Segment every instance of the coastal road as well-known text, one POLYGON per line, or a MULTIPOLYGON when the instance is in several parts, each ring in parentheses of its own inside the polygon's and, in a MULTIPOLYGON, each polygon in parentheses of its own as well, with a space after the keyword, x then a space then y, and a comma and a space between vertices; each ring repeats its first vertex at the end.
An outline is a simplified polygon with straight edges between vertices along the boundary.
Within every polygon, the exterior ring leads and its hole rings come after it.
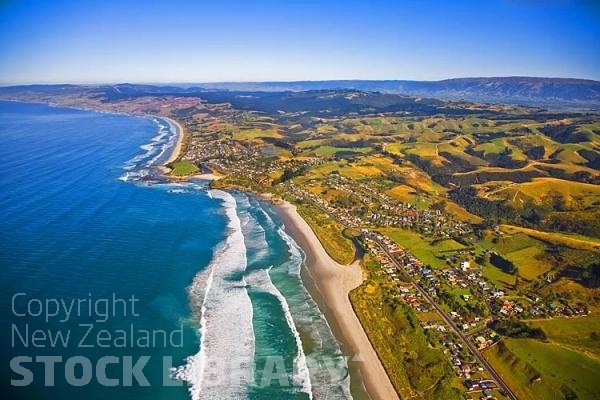
MULTIPOLYGON (((424 289, 408 274, 407 274, 412 284, 433 306, 448 325, 464 343, 478 361, 490 374, 500 388, 510 400, 518 400, 517 396, 513 392, 483 356, 476 347, 449 316, 434 300, 425 289, 424 289)), ((370 237, 377 243, 382 250, 400 270, 405 270, 388 250, 386 246, 377 240, 375 236, 370 237)), ((321 210, 332 219, 347 229, 348 226, 327 210, 315 203, 314 205, 321 210)))
MULTIPOLYGON (((518 400, 517 396, 513 392, 483 356, 476 347, 442 308, 437 304, 427 291, 420 286, 413 278, 410 274, 407 274, 412 284, 432 305, 451 328, 460 338, 475 357, 480 364, 484 366, 508 398, 512 400, 518 400)), ((380 243, 375 237, 371 237, 400 270, 404 270, 400 263, 393 257, 384 244, 380 243)))

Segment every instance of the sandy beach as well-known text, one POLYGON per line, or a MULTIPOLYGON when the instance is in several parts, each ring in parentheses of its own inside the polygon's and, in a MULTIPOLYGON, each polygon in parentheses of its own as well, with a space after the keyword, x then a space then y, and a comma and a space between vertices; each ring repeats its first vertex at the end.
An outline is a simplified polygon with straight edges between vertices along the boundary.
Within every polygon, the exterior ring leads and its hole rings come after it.
POLYGON ((303 249, 307 257, 306 262, 307 267, 305 281, 311 292, 316 292, 317 301, 331 326, 335 336, 341 342, 344 353, 350 357, 349 362, 351 368, 357 367, 365 390, 372 399, 390 400, 399 398, 388 376, 352 307, 348 295, 350 291, 361 284, 363 280, 362 270, 358 262, 348 266, 341 265, 331 259, 308 224, 297 212, 295 207, 289 203, 285 202, 276 206, 284 222, 287 231, 303 249), (364 361, 351 361, 357 353, 361 355, 364 361))
POLYGON ((177 138, 175 143, 171 150, 169 157, 164 163, 157 167, 161 172, 164 177, 171 179, 176 178, 169 175, 167 175, 171 172, 171 168, 167 165, 177 160, 180 156, 182 151, 182 147, 184 136, 184 130, 181 124, 174 120, 170 118, 161 116, 160 118, 166 120, 177 128, 177 138))
MULTIPOLYGON (((360 285, 363 281, 362 269, 358 262, 345 266, 337 263, 329 256, 308 224, 297 212, 294 205, 284 202, 276 206, 285 224, 287 231, 305 251, 307 268, 303 276, 309 290, 316 295, 316 300, 326 317, 336 337, 341 344, 344 354, 350 357, 348 366, 360 377, 364 392, 373 400, 391 400, 399 398, 386 372, 353 309, 348 296, 349 292, 360 285), (357 354, 362 361, 352 361, 357 354)), ((165 118, 178 128, 177 141, 169 158, 161 168, 166 173, 171 170, 166 166, 180 157, 184 135, 183 127, 175 120, 165 118)), ((209 180, 219 179, 220 176, 208 173, 185 177, 181 179, 197 178, 209 180)), ((261 196, 261 198, 268 200, 269 196, 261 196)))
POLYGON ((166 117, 161 117, 176 126, 177 130, 178 130, 177 135, 177 140, 174 146, 171 154, 167 160, 164 164, 165 166, 170 163, 178 159, 181 154, 183 141, 184 139, 185 133, 184 129, 181 124, 174 120, 170 118, 166 117))
POLYGON ((166 120, 176 126, 177 130, 177 140, 168 159, 159 167, 163 174, 170 179, 178 181, 187 180, 192 178, 197 179, 209 180, 209 181, 221 179, 223 177, 212 173, 205 173, 179 177, 170 175, 168 175, 171 170, 167 165, 177 160, 181 155, 183 147, 183 142, 185 135, 185 131, 182 125, 175 120, 167 117, 159 117, 166 120))

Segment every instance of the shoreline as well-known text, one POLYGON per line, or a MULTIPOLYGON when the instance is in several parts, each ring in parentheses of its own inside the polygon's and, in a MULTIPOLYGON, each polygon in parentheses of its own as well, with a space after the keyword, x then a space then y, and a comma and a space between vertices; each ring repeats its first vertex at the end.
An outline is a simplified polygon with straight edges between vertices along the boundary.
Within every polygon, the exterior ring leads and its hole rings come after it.
MULTIPOLYGON (((358 260, 347 266, 339 264, 330 258, 312 229, 296 210, 295 206, 288 202, 273 203, 271 194, 251 192, 244 188, 222 188, 221 190, 239 190, 244 191, 264 201, 269 201, 285 223, 285 229, 301 248, 305 255, 305 266, 301 272, 302 281, 322 311, 344 355, 348 357, 348 366, 351 377, 351 388, 358 388, 366 398, 390 400, 399 398, 382 364, 354 310, 349 298, 349 293, 363 282, 362 269, 358 260), (357 355, 361 355, 361 360, 352 360, 357 355)), ((167 165, 177 160, 182 155, 184 138, 186 133, 181 123, 169 117, 154 115, 143 115, 166 120, 175 128, 177 137, 167 161, 155 166, 163 177, 171 181, 179 182, 191 179, 201 179, 211 181, 221 179, 222 176, 211 173, 194 174, 180 177, 169 175, 172 170, 167 165)), ((71 108, 95 112, 135 116, 135 114, 107 110, 50 104, 44 102, 40 103, 58 107, 71 108)))
POLYGON ((161 172, 163 177, 173 181, 185 181, 189 179, 199 179, 211 181, 221 179, 222 177, 211 172, 205 173, 198 173, 190 175, 180 176, 175 176, 168 174, 173 170, 167 165, 182 157, 183 145, 186 133, 181 123, 169 117, 158 116, 157 118, 160 118, 166 120, 176 128, 177 139, 167 160, 158 166, 158 167, 161 172))
POLYGON ((286 230, 304 251, 306 258, 302 276, 304 282, 320 307, 336 338, 340 342, 344 355, 349 356, 348 366, 354 378, 359 377, 361 389, 369 398, 386 400, 400 399, 353 308, 349 298, 349 292, 360 285, 363 281, 362 269, 358 261, 347 266, 341 265, 331 259, 308 224, 298 213, 293 205, 287 202, 273 205, 284 222, 286 230), (362 361, 352 361, 359 353, 362 357, 362 361))
MULTIPOLYGON (((347 266, 337 263, 329 256, 312 229, 297 211, 295 206, 289 202, 273 203, 271 194, 249 193, 263 200, 271 202, 285 224, 285 229, 301 248, 305 255, 305 266, 301 273, 302 281, 321 309, 344 355, 348 357, 348 366, 351 377, 351 391, 359 390, 364 397, 374 400, 392 400, 400 398, 353 308, 349 298, 350 291, 361 285, 364 279, 362 269, 358 260, 347 266), (361 360, 353 360, 358 355, 361 360)), ((168 117, 158 117, 165 119, 176 128, 177 139, 167 160, 158 167, 164 177, 172 181, 184 181, 190 179, 218 180, 223 177, 210 172, 179 177, 168 175, 171 170, 167 165, 177 160, 182 154, 185 131, 180 122, 168 117)))
POLYGON ((183 127, 180 123, 173 119, 168 117, 157 117, 163 119, 167 121, 171 124, 175 126, 177 130, 176 135, 177 133, 177 139, 173 147, 173 149, 169 157, 163 164, 166 168, 166 165, 173 162, 178 159, 181 155, 182 151, 183 140, 185 135, 185 131, 183 127))
POLYGON ((171 125, 175 127, 176 131, 175 133, 177 137, 170 154, 166 161, 157 166, 161 174, 164 178, 171 179, 175 179, 180 180, 176 177, 172 176, 168 174, 173 170, 167 165, 177 160, 181 156, 182 150, 183 139, 185 134, 183 128, 181 124, 175 120, 168 117, 155 116, 156 118, 160 118, 165 120, 171 125))

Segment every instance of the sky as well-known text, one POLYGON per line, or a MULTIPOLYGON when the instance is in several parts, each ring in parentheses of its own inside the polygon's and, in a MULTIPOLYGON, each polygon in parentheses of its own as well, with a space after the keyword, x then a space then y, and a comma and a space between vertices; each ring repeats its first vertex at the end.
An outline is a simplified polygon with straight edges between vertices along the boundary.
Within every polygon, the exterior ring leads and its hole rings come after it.
POLYGON ((592 0, 502 0, 382 1, 284 0, 280 1, 184 0, 152 1, 110 0, 100 1, 72 0, 0 0, 0 84, 43 83, 106 83, 129 82, 163 83, 353 79, 394 79, 435 80, 458 77, 515 76, 569 77, 600 80, 600 2, 592 0))

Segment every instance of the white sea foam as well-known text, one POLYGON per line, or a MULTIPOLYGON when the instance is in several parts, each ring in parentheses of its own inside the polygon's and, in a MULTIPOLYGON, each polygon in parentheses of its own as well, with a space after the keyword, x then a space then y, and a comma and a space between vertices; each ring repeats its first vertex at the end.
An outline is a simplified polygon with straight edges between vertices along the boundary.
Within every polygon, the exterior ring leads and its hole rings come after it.
POLYGON ((269 274, 272 267, 266 269, 257 269, 248 274, 247 279, 250 285, 254 288, 270 294, 277 298, 283 311, 288 326, 294 337, 296 344, 297 352, 294 358, 294 374, 292 378, 294 385, 301 388, 302 391, 308 394, 311 399, 313 398, 311 381, 306 359, 301 339, 297 329, 288 303, 286 299, 273 283, 269 274))
POLYGON ((241 217, 243 220, 243 231, 248 247, 252 249, 251 256, 249 260, 249 264, 259 263, 265 260, 269 255, 269 244, 266 238, 266 232, 262 225, 257 220, 251 212, 249 212, 250 208, 254 206, 253 202, 249 196, 241 194, 243 195, 238 196, 238 208, 240 211, 241 217))
POLYGON ((129 172, 127 172, 120 177, 118 179, 124 182, 127 182, 129 180, 129 176, 130 176, 129 172))
MULTIPOLYGON (((299 292, 289 298, 295 306, 295 318, 299 325, 308 327, 307 331, 311 337, 318 345, 313 350, 312 357, 318 356, 335 357, 339 376, 347 375, 347 365, 338 343, 332 335, 330 326, 322 313, 302 283, 299 292)), ((333 382, 328 372, 318 368, 314 370, 310 369, 314 394, 317 398, 352 399, 350 391, 350 380, 348 375, 340 382, 333 382)), ((305 255, 297 243, 288 235, 283 226, 279 226, 277 232, 287 245, 290 253, 290 260, 281 266, 287 269, 286 273, 300 280, 300 272, 305 259, 305 255)))
POLYGON ((215 251, 208 269, 199 275, 190 289, 192 300, 200 305, 201 316, 200 323, 201 347, 197 354, 188 358, 186 364, 173 372, 174 377, 187 381, 190 385, 190 393, 193 400, 204 398, 217 399, 246 398, 249 384, 253 382, 254 333, 252 323, 252 305, 246 289, 246 283, 243 277, 247 264, 246 251, 240 220, 236 212, 236 202, 232 195, 225 192, 213 190, 211 194, 213 198, 219 198, 223 200, 228 222, 229 235, 215 251))
POLYGON ((149 142, 140 146, 144 153, 137 155, 126 162, 123 168, 127 172, 118 179, 125 182, 134 180, 150 175, 150 170, 158 164, 164 157, 166 151, 174 146, 179 134, 177 127, 166 120, 162 120, 157 118, 151 118, 158 126, 158 130, 156 135, 151 138, 149 142), (138 175, 126 174, 130 171, 138 171, 138 175))
POLYGON ((295 275, 300 276, 301 269, 302 263, 304 259, 304 255, 302 251, 295 241, 284 231, 284 226, 280 226, 277 231, 279 235, 286 243, 291 256, 292 262, 289 263, 288 272, 295 275))
POLYGON ((269 227, 273 227, 276 225, 272 218, 264 209, 261 205, 259 201, 256 201, 257 205, 256 203, 257 208, 260 212, 265 218, 269 227))

